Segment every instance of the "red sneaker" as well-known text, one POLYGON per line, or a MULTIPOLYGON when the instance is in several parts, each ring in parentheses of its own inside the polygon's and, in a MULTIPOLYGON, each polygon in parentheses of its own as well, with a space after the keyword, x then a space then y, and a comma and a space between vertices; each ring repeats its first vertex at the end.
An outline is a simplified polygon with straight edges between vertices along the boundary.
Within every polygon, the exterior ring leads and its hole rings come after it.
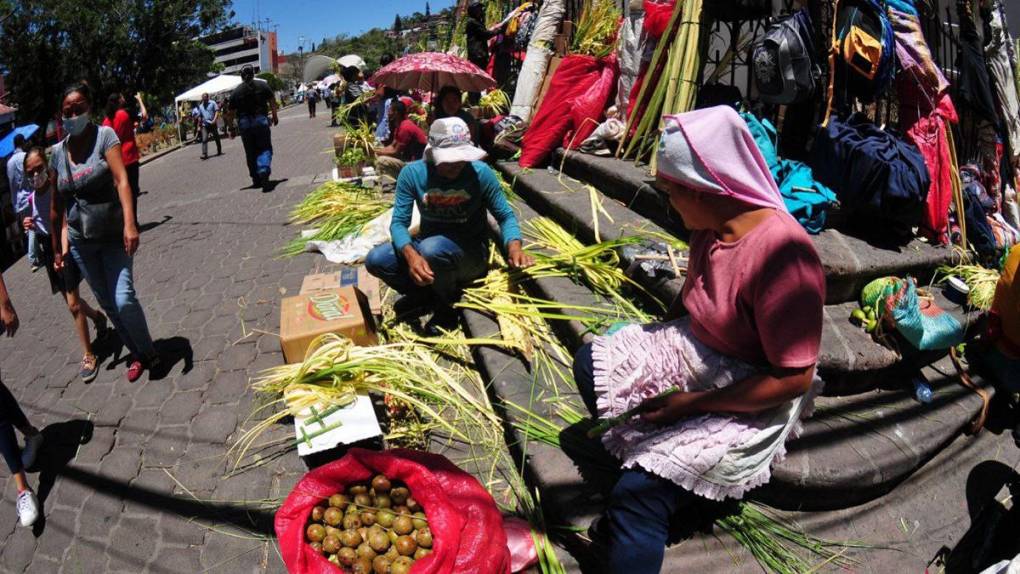
POLYGON ((141 376, 145 369, 144 363, 136 359, 132 359, 127 370, 127 380, 132 383, 137 381, 141 376))

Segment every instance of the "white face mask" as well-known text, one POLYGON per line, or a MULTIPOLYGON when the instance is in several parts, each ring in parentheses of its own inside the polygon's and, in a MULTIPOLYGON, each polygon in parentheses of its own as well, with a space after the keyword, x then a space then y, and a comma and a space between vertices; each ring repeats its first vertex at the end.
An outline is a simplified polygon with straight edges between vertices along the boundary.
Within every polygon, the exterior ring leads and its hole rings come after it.
POLYGON ((72 136, 78 136, 83 132, 90 122, 90 115, 86 112, 70 118, 62 118, 62 127, 65 132, 72 136))
POLYGON ((48 175, 45 170, 37 173, 32 176, 32 183, 35 189, 41 189, 45 187, 48 182, 48 175))

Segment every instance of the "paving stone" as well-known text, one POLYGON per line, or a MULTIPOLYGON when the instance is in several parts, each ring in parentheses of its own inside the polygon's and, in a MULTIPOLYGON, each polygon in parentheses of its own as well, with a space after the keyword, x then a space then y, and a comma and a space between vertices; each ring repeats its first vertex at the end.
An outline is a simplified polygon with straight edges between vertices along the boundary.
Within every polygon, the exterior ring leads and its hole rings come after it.
POLYGON ((59 509, 47 512, 45 529, 42 536, 38 540, 38 546, 35 552, 40 556, 50 558, 58 562, 62 560, 64 555, 74 536, 74 532, 77 515, 77 511, 59 509))
POLYGON ((89 441, 78 448, 74 461, 82 464, 98 463, 113 447, 117 430, 111 427, 94 427, 89 441))
POLYGON ((183 574, 188 573, 196 573, 202 570, 200 558, 200 550, 196 548, 183 547, 185 548, 164 546, 157 553, 155 560, 150 562, 151 570, 157 572, 179 573, 183 574))
POLYGON ((194 419, 191 431, 192 438, 213 442, 217 444, 224 444, 227 438, 237 428, 237 415, 231 408, 206 408, 194 419))
POLYGON ((184 453, 186 443, 181 438, 157 433, 148 439, 143 450, 143 466, 151 468, 170 468, 174 466, 184 453))
POLYGON ((83 394, 81 398, 76 401, 76 406, 86 412, 91 413, 97 413, 110 399, 113 395, 114 387, 113 383, 96 381, 91 383, 83 394))
POLYGON ((255 359, 257 354, 255 348, 250 345, 234 345, 227 348, 222 354, 218 362, 218 366, 220 370, 226 372, 247 369, 255 359))
POLYGON ((158 532, 163 543, 169 545, 190 547, 202 545, 207 530, 200 525, 174 514, 164 513, 158 518, 158 532))
POLYGON ((126 483, 137 477, 141 464, 142 453, 141 448, 133 447, 119 447, 111 451, 103 460, 100 466, 100 472, 102 476, 126 483))
POLYGON ((86 501, 82 508, 81 518, 77 535, 106 540, 111 530, 120 518, 123 508, 123 501, 118 495, 99 492, 94 492, 86 501))
POLYGON ((176 392, 163 406, 160 410, 160 420, 161 424, 175 424, 186 423, 192 420, 202 406, 201 391, 176 392))
POLYGON ((108 557, 104 550, 104 545, 93 541, 77 538, 68 549, 65 558, 60 567, 60 574, 86 574, 106 572, 107 568, 108 557))
POLYGON ((221 403, 236 403, 239 397, 244 395, 248 389, 249 380, 245 371, 233 371, 229 372, 218 372, 203 395, 204 402, 216 404, 221 403))
POLYGON ((52 560, 46 557, 40 555, 33 558, 32 562, 25 571, 25 574, 52 574, 58 571, 61 565, 59 560, 52 560))
MULTIPOLYGON (((117 443, 121 445, 143 445, 154 432, 158 426, 158 410, 154 408, 131 408, 122 420, 117 430, 117 443)), ((159 381, 145 384, 160 385, 159 381)))
POLYGON ((116 426, 124 419, 134 404, 134 398, 125 392, 123 393, 117 393, 96 411, 92 419, 93 423, 98 427, 109 426, 116 426))
POLYGON ((259 566, 266 543, 248 540, 241 540, 210 532, 201 548, 200 559, 203 567, 209 572, 217 572, 222 573, 235 572, 239 574, 260 571, 259 566))
POLYGON ((4 546, 2 556, 0 556, 0 562, 6 570, 13 572, 23 572, 32 560, 37 546, 37 542, 32 533, 31 529, 23 528, 18 528, 8 540, 4 546))
POLYGON ((138 517, 132 518, 123 517, 110 535, 110 549, 116 552, 111 552, 110 565, 111 570, 116 570, 122 568, 138 570, 156 554, 157 539, 154 535, 158 519, 154 517, 142 518, 138 517))
POLYGON ((178 391, 199 390, 203 390, 208 387, 217 371, 216 363, 209 361, 201 361, 193 364, 192 368, 189 372, 176 375, 173 379, 174 386, 178 391))

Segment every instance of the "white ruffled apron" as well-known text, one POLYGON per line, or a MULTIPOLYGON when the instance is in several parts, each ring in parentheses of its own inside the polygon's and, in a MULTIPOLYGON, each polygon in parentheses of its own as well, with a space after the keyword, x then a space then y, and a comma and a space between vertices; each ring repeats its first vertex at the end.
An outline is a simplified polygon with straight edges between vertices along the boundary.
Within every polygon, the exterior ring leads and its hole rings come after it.
MULTIPOLYGON (((639 467, 669 480, 702 497, 713 500, 742 497, 746 492, 769 481, 771 463, 783 459, 787 438, 800 432, 800 419, 809 415, 813 407, 813 400, 822 387, 822 380, 816 375, 808 393, 785 404, 754 415, 707 414, 685 419, 669 426, 652 425, 637 419, 609 430, 601 439, 609 452, 620 459, 624 468, 639 467)), ((723 355, 699 342, 691 332, 689 317, 667 323, 626 326, 612 335, 596 337, 593 342, 594 380, 600 418, 616 416, 673 387, 686 391, 702 391, 722 388, 760 372, 758 368, 737 359, 723 355)))

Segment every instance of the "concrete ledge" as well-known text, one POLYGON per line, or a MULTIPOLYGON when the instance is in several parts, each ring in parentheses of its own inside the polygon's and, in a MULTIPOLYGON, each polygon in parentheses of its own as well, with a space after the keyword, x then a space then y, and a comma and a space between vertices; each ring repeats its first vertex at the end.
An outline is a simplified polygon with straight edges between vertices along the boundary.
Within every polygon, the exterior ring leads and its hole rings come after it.
POLYGON ((147 155, 139 159, 139 165, 141 166, 153 161, 180 149, 183 147, 180 143, 175 146, 158 152, 154 154, 147 155))
MULTIPOLYGON (((931 404, 922 404, 914 399, 909 377, 898 378, 894 390, 879 389, 868 393, 845 397, 820 397, 813 416, 804 422, 804 430, 798 438, 788 442, 788 457, 773 467, 772 482, 755 493, 755 497, 777 507, 792 510, 818 510, 850 507, 881 496, 924 464, 961 433, 981 408, 982 402, 976 394, 961 385, 949 358, 945 358, 921 370, 935 391, 931 404)), ((975 381, 994 395, 994 388, 975 377, 975 381)))
MULTIPOLYGON (((958 258, 951 248, 932 246, 916 239, 905 246, 881 246, 872 244, 856 235, 835 229, 828 229, 812 237, 826 273, 828 304, 854 300, 864 285, 876 278, 889 275, 913 275, 922 283, 928 282, 939 265, 954 263, 958 258)), ((563 149, 555 154, 555 166, 564 165, 564 172, 583 181, 597 182, 597 186, 603 193, 680 237, 687 235, 679 218, 672 212, 665 197, 652 186, 653 180, 646 169, 631 162, 573 152, 568 153, 563 162, 563 149)))

